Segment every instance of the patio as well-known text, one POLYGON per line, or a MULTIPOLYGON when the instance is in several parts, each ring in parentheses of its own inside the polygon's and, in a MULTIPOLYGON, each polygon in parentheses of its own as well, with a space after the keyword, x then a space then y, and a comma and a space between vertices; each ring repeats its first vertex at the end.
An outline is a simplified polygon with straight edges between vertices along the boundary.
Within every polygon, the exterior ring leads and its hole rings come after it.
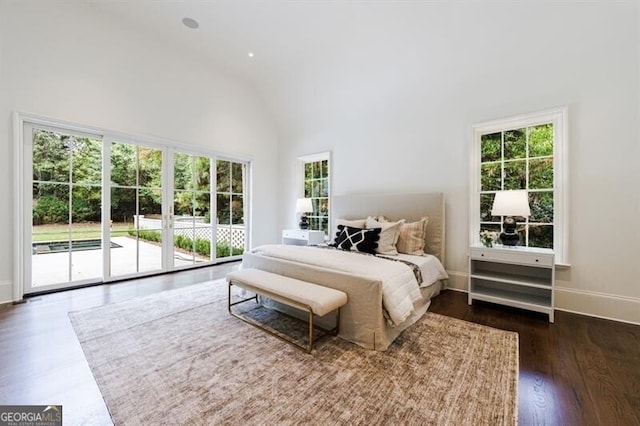
MULTIPOLYGON (((59 252, 40 254, 33 254, 32 259, 32 279, 33 287, 42 286, 51 284, 67 282, 69 278, 69 258, 71 254, 72 268, 72 281, 87 280, 102 280, 102 249, 66 252, 59 252)), ((136 247, 136 239, 128 237, 112 237, 111 241, 119 246, 110 249, 111 255, 111 277, 117 277, 142 272, 160 271, 161 267, 161 246, 140 239, 136 247), (137 251, 139 255, 139 271, 136 264, 137 251)), ((184 266, 202 262, 208 260, 203 257, 182 251, 175 250, 173 256, 175 267, 184 266)))

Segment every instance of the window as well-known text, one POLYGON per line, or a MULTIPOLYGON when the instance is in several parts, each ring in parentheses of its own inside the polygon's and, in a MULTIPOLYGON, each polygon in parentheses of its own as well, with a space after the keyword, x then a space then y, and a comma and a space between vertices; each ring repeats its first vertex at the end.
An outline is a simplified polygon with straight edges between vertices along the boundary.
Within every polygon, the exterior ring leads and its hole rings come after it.
POLYGON ((566 152, 566 108, 479 124, 473 127, 473 144, 472 153, 470 239, 472 243, 478 243, 480 230, 501 231, 503 217, 490 215, 496 191, 507 190, 527 190, 531 214, 528 218, 516 218, 522 245, 554 249, 557 263, 567 263, 566 190, 567 181, 566 152))
POLYGON ((302 157, 300 159, 302 166, 302 193, 304 197, 312 199, 313 211, 308 217, 309 221, 309 229, 314 230, 323 230, 327 236, 329 232, 329 209, 330 187, 329 174, 330 176, 330 155, 328 152, 319 154, 302 157))

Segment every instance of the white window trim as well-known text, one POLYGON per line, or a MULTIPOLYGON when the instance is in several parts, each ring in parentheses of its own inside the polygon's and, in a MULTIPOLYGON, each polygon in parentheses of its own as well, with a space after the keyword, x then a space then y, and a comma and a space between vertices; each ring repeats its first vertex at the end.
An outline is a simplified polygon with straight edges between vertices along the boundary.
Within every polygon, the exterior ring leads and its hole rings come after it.
POLYGON ((565 106, 533 113, 520 115, 476 124, 472 126, 470 174, 469 208, 469 244, 475 244, 479 243, 480 222, 478 213, 480 208, 479 202, 481 185, 480 173, 481 155, 480 143, 482 134, 504 131, 548 123, 552 123, 554 131, 554 247, 556 266, 570 266, 569 257, 569 240, 568 171, 568 108, 565 106))
POLYGON ((328 234, 324 239, 332 237, 331 236, 332 201, 331 203, 332 195, 332 155, 331 151, 316 153, 297 157, 298 162, 297 173, 297 198, 304 198, 304 175, 305 163, 327 160, 328 162, 328 171, 329 175, 328 180, 328 190, 329 206, 328 219, 329 229, 328 234))

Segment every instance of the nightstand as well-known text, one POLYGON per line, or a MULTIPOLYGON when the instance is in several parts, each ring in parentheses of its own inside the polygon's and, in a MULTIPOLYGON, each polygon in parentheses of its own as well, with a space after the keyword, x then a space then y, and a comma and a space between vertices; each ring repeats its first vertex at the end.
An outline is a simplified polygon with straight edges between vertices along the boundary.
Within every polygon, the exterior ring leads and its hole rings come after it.
POLYGON ((473 300, 480 300, 548 314, 550 323, 554 323, 554 280, 555 276, 554 253, 551 249, 534 248, 517 246, 513 247, 500 246, 491 248, 487 248, 480 245, 474 245, 470 247, 468 304, 472 304, 473 300))
POLYGON ((292 229, 287 230, 282 230, 282 244, 289 245, 316 245, 323 244, 325 235, 323 231, 308 230, 292 229))

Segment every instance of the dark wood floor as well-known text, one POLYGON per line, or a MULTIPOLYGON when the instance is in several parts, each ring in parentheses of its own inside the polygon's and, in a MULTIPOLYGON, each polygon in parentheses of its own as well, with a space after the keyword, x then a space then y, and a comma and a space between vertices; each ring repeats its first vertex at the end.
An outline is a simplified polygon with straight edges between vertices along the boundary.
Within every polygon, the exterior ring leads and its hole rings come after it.
POLYGON ((640 425, 640 326, 626 324, 557 311, 554 324, 548 323, 548 316, 475 301, 473 306, 468 306, 466 293, 447 291, 434 299, 430 311, 476 323, 519 333, 520 364, 518 409, 520 425, 640 425))
MULTIPOLYGON (((435 298, 430 311, 519 333, 520 350, 519 405, 519 425, 640 425, 640 327, 556 311, 556 324, 549 324, 545 316, 482 303, 468 307, 465 293, 447 291, 435 298)), ((24 304, 0 308, 0 405, 17 404, 62 404, 65 424, 111 424, 108 412, 68 318, 67 312, 126 300, 225 276, 227 272, 238 267, 238 262, 214 267, 35 297, 24 304)))

